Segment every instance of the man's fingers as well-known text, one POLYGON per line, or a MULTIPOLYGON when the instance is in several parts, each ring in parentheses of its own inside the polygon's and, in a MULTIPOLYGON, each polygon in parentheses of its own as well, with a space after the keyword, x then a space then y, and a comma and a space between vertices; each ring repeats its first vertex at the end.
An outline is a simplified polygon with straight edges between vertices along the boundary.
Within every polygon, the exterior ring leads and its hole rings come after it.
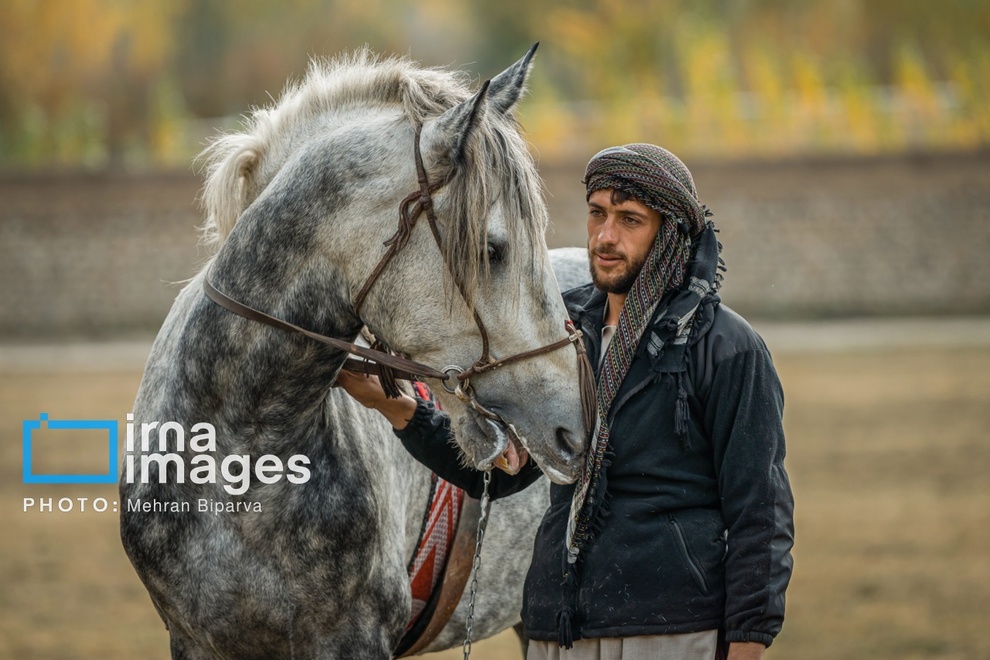
POLYGON ((335 381, 334 386, 338 386, 363 405, 370 408, 374 408, 384 399, 385 395, 377 376, 341 369, 335 381))

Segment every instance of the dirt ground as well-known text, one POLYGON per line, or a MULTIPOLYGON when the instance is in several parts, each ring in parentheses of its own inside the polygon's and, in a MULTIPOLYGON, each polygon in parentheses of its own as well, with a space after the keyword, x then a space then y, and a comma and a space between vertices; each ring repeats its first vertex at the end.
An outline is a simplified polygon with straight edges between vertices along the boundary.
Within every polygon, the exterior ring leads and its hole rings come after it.
MULTIPOLYGON (((990 658, 990 638, 986 633, 986 614, 990 601, 990 441, 990 346, 965 348, 938 347, 783 353, 776 358, 786 395, 787 463, 796 497, 797 534, 794 577, 788 595, 787 622, 767 658, 837 659, 990 658)), ((115 485, 36 485, 21 483, 21 421, 46 412, 54 419, 123 419, 130 409, 140 376, 139 367, 111 365, 98 369, 42 369, 6 365, 0 376, 0 657, 21 659, 124 658, 168 658, 167 635, 121 548, 113 511, 23 512, 24 497, 117 498, 115 485)), ((473 659, 488 660, 518 657, 515 639, 507 633, 474 645, 473 659)), ((446 660, 461 657, 459 649, 427 657, 446 660)))

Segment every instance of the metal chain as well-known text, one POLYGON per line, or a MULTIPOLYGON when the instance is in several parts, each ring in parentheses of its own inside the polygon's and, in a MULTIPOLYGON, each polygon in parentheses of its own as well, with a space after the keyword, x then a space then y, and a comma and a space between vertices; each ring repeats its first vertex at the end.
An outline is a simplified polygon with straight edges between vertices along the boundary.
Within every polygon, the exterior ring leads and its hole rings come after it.
POLYGON ((478 585, 478 575, 480 570, 482 545, 487 524, 490 507, 489 488, 491 480, 491 469, 484 472, 484 488, 481 500, 481 511, 478 524, 475 552, 473 562, 468 615, 466 621, 466 636, 462 646, 464 660, 469 660, 472 644, 472 635, 474 614, 478 585))

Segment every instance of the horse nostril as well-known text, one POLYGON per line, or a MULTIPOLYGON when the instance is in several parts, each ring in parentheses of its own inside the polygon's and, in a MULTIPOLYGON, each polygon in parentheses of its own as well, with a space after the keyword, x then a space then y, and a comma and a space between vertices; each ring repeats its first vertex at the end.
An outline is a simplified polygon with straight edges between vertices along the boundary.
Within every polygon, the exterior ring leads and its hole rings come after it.
POLYGON ((584 449, 583 436, 575 433, 564 427, 557 427, 555 434, 560 448, 570 454, 577 455, 583 453, 584 449))

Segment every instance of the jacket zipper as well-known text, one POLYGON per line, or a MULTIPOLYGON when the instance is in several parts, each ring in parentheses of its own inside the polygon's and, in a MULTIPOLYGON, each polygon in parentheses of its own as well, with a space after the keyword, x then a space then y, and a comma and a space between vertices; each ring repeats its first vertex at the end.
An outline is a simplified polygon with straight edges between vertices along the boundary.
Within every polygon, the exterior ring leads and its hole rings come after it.
POLYGON ((684 534, 679 524, 672 514, 668 514, 668 519, 670 524, 673 529, 683 555, 686 560, 690 570, 698 584, 706 594, 710 591, 707 579, 690 552, 688 548, 684 534))

